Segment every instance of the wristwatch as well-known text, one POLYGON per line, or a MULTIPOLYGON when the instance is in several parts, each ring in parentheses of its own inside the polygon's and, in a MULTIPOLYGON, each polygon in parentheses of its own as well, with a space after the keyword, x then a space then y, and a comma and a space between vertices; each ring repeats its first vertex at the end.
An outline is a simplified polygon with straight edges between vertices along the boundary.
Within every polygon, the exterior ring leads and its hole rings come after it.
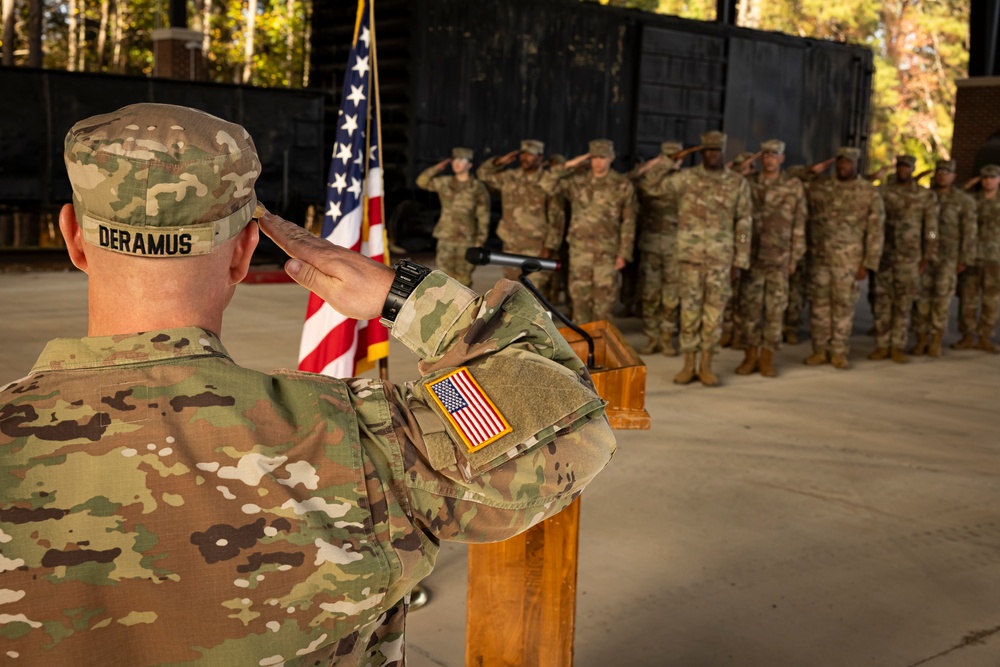
POLYGON ((402 258, 394 265, 395 275, 381 313, 380 324, 391 330, 398 314, 407 299, 426 276, 430 273, 431 269, 402 258))

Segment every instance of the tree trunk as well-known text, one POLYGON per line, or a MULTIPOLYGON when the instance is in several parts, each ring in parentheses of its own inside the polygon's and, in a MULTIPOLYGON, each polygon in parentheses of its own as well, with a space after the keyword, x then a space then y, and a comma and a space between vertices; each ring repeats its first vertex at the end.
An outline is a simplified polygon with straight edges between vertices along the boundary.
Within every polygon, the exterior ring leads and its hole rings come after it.
POLYGON ((311 2, 307 0, 303 4, 303 19, 304 31, 302 49, 302 87, 306 89, 309 85, 311 58, 311 2))
POLYGON ((295 18, 295 0, 286 0, 286 35, 285 78, 288 86, 292 86, 294 74, 294 58, 295 36, 294 32, 295 18))
POLYGON ((110 0, 101 0, 101 13, 100 26, 97 38, 97 62, 99 71, 104 70, 105 59, 104 55, 109 21, 110 7, 110 0))
POLYGON ((69 0, 68 7, 67 25, 68 29, 67 34, 67 71, 76 71, 77 66, 78 36, 77 24, 78 20, 78 2, 81 0, 69 0))
POLYGON ((14 0, 3 0, 2 7, 3 32, 2 63, 5 66, 12 66, 14 62, 13 58, 15 47, 15 4, 14 0))
POLYGON ((124 66, 122 60, 122 44, 124 29, 123 25, 126 21, 124 10, 124 4, 125 0, 115 0, 114 24, 113 28, 112 65, 115 71, 119 73, 124 73, 124 66))
POLYGON ((41 68, 43 64, 42 31, 43 31, 43 13, 44 11, 43 0, 29 0, 28 41, 28 54, 27 65, 30 67, 41 68))
POLYGON ((245 35, 244 63, 242 81, 245 85, 251 83, 253 64, 255 33, 255 26, 257 10, 257 0, 248 0, 248 12, 245 35))
POLYGON ((203 0, 202 25, 203 40, 202 43, 202 52, 207 66, 211 42, 210 38, 211 34, 211 22, 213 10, 213 0, 203 0))
POLYGON ((77 41, 77 52, 78 56, 77 71, 85 71, 86 53, 86 0, 77 0, 79 15, 77 23, 79 33, 77 41))

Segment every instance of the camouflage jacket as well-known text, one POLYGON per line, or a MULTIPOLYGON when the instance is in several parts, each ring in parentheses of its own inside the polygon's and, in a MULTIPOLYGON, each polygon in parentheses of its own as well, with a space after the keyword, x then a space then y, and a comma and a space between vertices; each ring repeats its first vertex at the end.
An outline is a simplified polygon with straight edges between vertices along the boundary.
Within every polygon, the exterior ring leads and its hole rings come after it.
POLYGON ((567 198, 571 205, 570 226, 566 237, 570 247, 579 250, 601 252, 618 256, 629 262, 633 260, 637 202, 634 188, 626 176, 613 170, 601 178, 596 178, 590 170, 573 169, 568 170, 558 165, 544 174, 540 182, 542 188, 551 195, 561 195, 567 198))
POLYGON ((762 171, 750 177, 753 207, 752 266, 788 268, 796 265, 806 252, 805 231, 808 212, 806 194, 802 181, 783 172, 775 179, 768 182, 762 171))
POLYGON ((938 251, 939 204, 933 192, 912 180, 904 184, 892 180, 879 187, 885 209, 885 236, 881 263, 883 268, 898 264, 914 264, 924 260, 936 263, 938 251))
POLYGON ((539 185, 544 171, 527 172, 520 168, 504 170, 491 159, 482 164, 477 171, 478 178, 489 187, 500 192, 503 215, 496 232, 504 244, 504 248, 510 252, 539 252, 544 248, 555 252, 559 250, 564 236, 566 220, 564 204, 561 197, 548 195, 539 185))
POLYGON ((857 270, 862 266, 877 271, 882 254, 885 216, 882 199, 874 186, 859 176, 845 181, 834 178, 827 178, 814 181, 809 187, 815 189, 809 200, 815 203, 815 212, 811 211, 808 237, 810 261, 827 266, 857 270))
POLYGON ((639 204, 638 227, 639 239, 638 246, 641 251, 673 256, 675 251, 678 225, 678 203, 676 190, 672 186, 672 179, 678 170, 661 162, 655 165, 644 174, 638 175, 637 171, 630 174, 636 189, 639 204))
POLYGON ((708 170, 701 165, 680 172, 670 179, 678 194, 679 208, 679 226, 677 244, 677 257, 682 262, 719 268, 732 265, 741 268, 749 268, 752 231, 752 207, 750 187, 745 178, 728 169, 708 170))
POLYGON ((969 266, 975 264, 976 256, 977 208, 976 199, 959 189, 953 187, 946 190, 935 190, 939 203, 940 210, 939 219, 939 233, 938 262, 960 263, 969 266))
POLYGON ((435 176, 443 169, 433 166, 420 173, 416 180, 416 184, 419 188, 437 193, 441 203, 441 215, 433 231, 433 237, 442 241, 456 243, 467 243, 471 246, 482 246, 488 237, 490 221, 490 203, 489 194, 484 184, 471 175, 467 181, 459 181, 455 176, 435 176))
POLYGON ((979 262, 994 263, 1000 263, 1000 193, 992 199, 985 198, 981 190, 974 195, 977 203, 977 251, 976 255, 979 262))
POLYGON ((236 366, 217 337, 198 327, 51 342, 29 376, 0 390, 0 655, 19 656, 18 665, 158 665, 402 665, 407 592, 432 569, 440 540, 502 541, 564 508, 608 461, 616 444, 584 366, 531 295, 515 282, 502 281, 482 298, 436 271, 424 280, 400 311, 392 334, 419 356, 422 380, 399 387, 372 378, 342 380, 292 371, 263 374, 236 366), (474 380, 495 407, 493 439, 484 441, 459 413, 474 380))

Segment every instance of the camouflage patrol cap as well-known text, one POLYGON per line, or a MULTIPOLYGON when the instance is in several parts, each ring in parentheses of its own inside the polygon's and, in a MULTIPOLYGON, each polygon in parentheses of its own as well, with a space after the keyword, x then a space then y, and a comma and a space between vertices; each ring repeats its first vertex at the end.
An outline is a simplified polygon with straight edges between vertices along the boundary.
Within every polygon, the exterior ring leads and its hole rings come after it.
POLYGON ((556 153, 549 156, 549 163, 553 165, 560 165, 565 164, 567 160, 565 156, 561 154, 556 153))
POLYGON ((661 143, 661 156, 669 157, 683 150, 683 144, 675 141, 665 141, 661 143))
POLYGON ((710 131, 700 135, 700 143, 703 149, 710 149, 725 150, 727 139, 727 135, 720 131, 710 131))
POLYGON ((936 171, 943 172, 955 172, 957 165, 955 160, 946 160, 942 159, 937 161, 936 166, 936 171))
POLYGON ((749 160, 754 157, 754 153, 748 152, 740 152, 734 157, 733 162, 733 167, 741 167, 749 160))
POLYGON ((474 153, 473 149, 464 147, 454 147, 452 150, 452 159, 464 159, 469 161, 473 161, 474 153))
POLYGON ((900 155, 896 157, 896 165, 898 166, 903 165, 911 167, 915 167, 916 162, 916 158, 911 155, 900 155))
POLYGON ((1000 166, 993 164, 983 166, 980 171, 980 176, 985 178, 988 177, 1000 177, 1000 166))
POLYGON ((86 242, 119 253, 147 257, 176 257, 206 254, 241 231, 252 218, 258 202, 253 188, 261 169, 254 143, 244 128, 193 108, 144 102, 78 122, 69 131, 65 139, 64 158, 73 193, 75 212, 86 242))
POLYGON ((860 149, 856 147, 843 146, 838 149, 836 157, 849 159, 856 162, 860 159, 860 149))
POLYGON ((763 153, 771 153, 779 155, 783 155, 786 148, 785 142, 776 139, 772 139, 762 142, 760 151, 763 153))
POLYGON ((535 155, 542 155, 544 152, 544 144, 542 141, 530 139, 521 140, 520 152, 526 152, 535 155))
POLYGON ((602 157, 611 159, 615 156, 613 143, 611 140, 603 139, 589 141, 588 152, 591 156, 598 157, 602 157))

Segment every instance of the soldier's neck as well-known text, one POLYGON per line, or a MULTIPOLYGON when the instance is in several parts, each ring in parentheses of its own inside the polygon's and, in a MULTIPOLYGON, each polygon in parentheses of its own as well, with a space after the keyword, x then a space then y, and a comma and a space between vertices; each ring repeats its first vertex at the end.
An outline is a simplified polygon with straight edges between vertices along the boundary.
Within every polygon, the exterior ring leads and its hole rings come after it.
POLYGON ((777 180, 780 176, 781 172, 780 170, 776 170, 772 172, 764 171, 761 172, 762 178, 766 181, 772 181, 777 180))
POLYGON ((997 197, 998 192, 1000 192, 1000 189, 996 190, 988 191, 984 189, 982 192, 984 199, 993 199, 997 197))
POLYGON ((465 182, 468 181, 470 177, 468 172, 465 172, 461 173, 455 174, 456 181, 457 180, 461 182, 465 182))

